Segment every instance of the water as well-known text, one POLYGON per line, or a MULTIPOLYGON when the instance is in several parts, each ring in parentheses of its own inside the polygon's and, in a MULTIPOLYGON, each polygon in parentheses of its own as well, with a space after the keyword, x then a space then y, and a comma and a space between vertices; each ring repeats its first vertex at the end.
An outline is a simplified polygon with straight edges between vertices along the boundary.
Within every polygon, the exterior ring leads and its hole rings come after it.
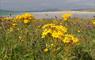
MULTIPOLYGON (((57 18, 55 17, 60 18, 61 18, 62 15, 66 13, 70 13, 74 15, 72 17, 86 18, 93 18, 94 15, 95 17, 95 12, 87 12, 73 11, 57 11, 55 12, 28 12, 34 15, 37 19, 48 19, 57 18)), ((13 12, 15 13, 11 13, 13 15, 11 16, 15 16, 23 13, 24 12, 13 12)), ((8 14, 1 14, 1 16, 9 16, 10 14, 10 13, 6 13, 8 14)))
POLYGON ((48 18, 55 18, 58 17, 56 18, 61 18, 62 15, 66 13, 71 13, 72 14, 72 18, 73 17, 86 18, 93 18, 94 15, 95 17, 95 12, 85 12, 73 11, 65 11, 61 12, 31 12, 34 16, 35 14, 35 17, 39 18, 37 19, 43 18, 47 19, 48 18), (55 16, 56 16, 57 17, 55 17, 55 16))
POLYGON ((10 16, 10 13, 13 17, 14 16, 21 14, 23 12, 0 12, 0 16, 10 16))

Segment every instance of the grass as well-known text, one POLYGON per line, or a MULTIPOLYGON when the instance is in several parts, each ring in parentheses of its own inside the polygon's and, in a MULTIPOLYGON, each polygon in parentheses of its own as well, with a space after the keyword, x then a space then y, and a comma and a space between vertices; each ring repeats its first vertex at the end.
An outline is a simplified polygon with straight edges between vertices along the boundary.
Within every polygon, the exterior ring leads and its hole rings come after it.
POLYGON ((87 20, 83 19, 75 18, 71 18, 67 21, 64 21, 63 19, 57 20, 59 19, 53 19, 49 20, 39 19, 32 20, 30 23, 25 25, 25 24, 21 22, 17 22, 17 25, 16 26, 12 26, 12 20, 14 19, 5 20, 2 18, 0 18, 0 60, 95 60, 95 25, 91 23, 91 20, 93 19, 85 19, 87 20), (55 40, 51 37, 41 38, 42 28, 43 24, 44 25, 49 23, 53 23, 59 25, 61 24, 62 25, 67 27, 68 29, 68 33, 76 35, 80 41, 80 44, 78 45, 67 45, 69 46, 65 45, 62 41, 55 40), (47 51, 44 51, 44 49, 46 49, 47 47, 47 51))

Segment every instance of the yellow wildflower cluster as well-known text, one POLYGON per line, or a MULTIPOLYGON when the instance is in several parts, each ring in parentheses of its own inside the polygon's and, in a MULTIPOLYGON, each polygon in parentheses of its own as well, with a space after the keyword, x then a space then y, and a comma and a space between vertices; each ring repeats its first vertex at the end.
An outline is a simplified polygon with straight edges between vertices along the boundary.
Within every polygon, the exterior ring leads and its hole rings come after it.
POLYGON ((67 14, 62 15, 62 18, 66 21, 73 15, 69 13, 65 13, 67 14))
POLYGON ((42 38, 43 38, 49 34, 54 38, 59 38, 59 39, 64 36, 64 35, 67 31, 67 28, 61 25, 49 24, 47 24, 42 27, 43 31, 42 34, 42 38))
POLYGON ((57 38, 63 41, 63 43, 65 43, 70 44, 68 43, 72 44, 70 43, 74 44, 79 42, 78 38, 71 34, 66 34, 67 30, 67 28, 65 26, 52 24, 47 24, 42 27, 43 31, 42 34, 42 38, 45 38, 49 33, 51 37, 52 35, 53 38, 57 38))
POLYGON ((64 37, 63 41, 64 43, 68 43, 72 44, 79 43, 79 42, 78 38, 71 34, 66 34, 64 37))
POLYGON ((24 13, 24 14, 16 16, 16 20, 22 20, 23 22, 23 23, 27 24, 28 23, 35 18, 34 17, 32 14, 28 13, 24 13))

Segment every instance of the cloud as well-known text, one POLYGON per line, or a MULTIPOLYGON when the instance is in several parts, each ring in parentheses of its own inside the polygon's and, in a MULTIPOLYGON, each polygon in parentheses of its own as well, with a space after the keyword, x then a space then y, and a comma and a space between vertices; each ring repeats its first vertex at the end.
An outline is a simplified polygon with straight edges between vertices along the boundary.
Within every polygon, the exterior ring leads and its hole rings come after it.
POLYGON ((89 7, 94 8, 95 6, 95 0, 0 0, 0 8, 3 9, 7 9, 20 10, 31 10, 35 9, 33 10, 37 9, 41 9, 42 8, 47 9, 52 8, 65 9, 79 8, 84 8, 82 7, 86 8, 85 7, 91 8, 89 7))

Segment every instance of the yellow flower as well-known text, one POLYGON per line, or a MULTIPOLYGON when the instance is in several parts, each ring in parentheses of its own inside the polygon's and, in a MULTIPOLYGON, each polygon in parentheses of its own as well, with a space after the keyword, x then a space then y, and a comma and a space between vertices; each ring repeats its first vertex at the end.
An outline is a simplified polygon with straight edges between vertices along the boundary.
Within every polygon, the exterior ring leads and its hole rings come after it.
POLYGON ((78 44, 79 42, 78 38, 71 34, 66 34, 63 40, 64 43, 69 44, 69 43, 72 44, 78 44))
POLYGON ((24 13, 23 15, 22 13, 22 18, 24 19, 28 19, 29 20, 34 19, 34 16, 32 14, 28 13, 24 13))
POLYGON ((48 52, 48 48, 46 48, 45 47, 44 52, 48 52))
POLYGON ((22 37, 20 36, 17 38, 22 39, 22 37))
POLYGON ((95 20, 92 20, 92 24, 94 24, 95 26, 95 20))
POLYGON ((18 15, 14 18, 19 21, 24 21, 24 23, 28 23, 35 18, 34 17, 32 14, 28 13, 23 13, 25 14, 18 15))
POLYGON ((50 30, 45 29, 42 33, 42 38, 43 38, 47 35, 49 35, 47 34, 53 32, 49 29, 50 30))
POLYGON ((71 13, 67 13, 63 15, 62 14, 62 18, 66 21, 73 15, 71 13))
POLYGON ((49 28, 50 26, 50 28, 56 25, 54 24, 50 23, 52 24, 47 24, 42 27, 42 29, 49 28))
POLYGON ((95 24, 95 22, 92 23, 95 24))
POLYGON ((53 31, 52 36, 53 38, 57 38, 61 39, 61 36, 65 36, 62 34, 65 34, 59 31, 57 32, 58 31, 53 31))
POLYGON ((55 44, 51 44, 51 47, 55 46, 53 45, 55 44))
POLYGON ((20 19, 21 16, 19 15, 18 14, 15 18, 16 20, 20 19))
POLYGON ((11 25, 15 26, 18 24, 14 23, 11 25))
POLYGON ((47 24, 42 27, 43 31, 42 34, 42 38, 43 38, 49 34, 54 38, 58 38, 61 39, 61 36, 62 38, 67 31, 67 28, 65 26, 52 24, 47 24))
POLYGON ((24 20, 23 22, 26 24, 30 22, 29 20, 24 20))
POLYGON ((80 32, 80 30, 79 30, 76 32, 80 32))

